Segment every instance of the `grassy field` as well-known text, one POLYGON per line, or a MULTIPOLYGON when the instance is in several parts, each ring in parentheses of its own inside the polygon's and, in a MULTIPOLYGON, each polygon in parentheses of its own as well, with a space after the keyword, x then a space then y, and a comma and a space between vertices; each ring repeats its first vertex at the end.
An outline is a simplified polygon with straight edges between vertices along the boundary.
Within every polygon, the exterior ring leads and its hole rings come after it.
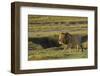
POLYGON ((69 59, 83 58, 87 58, 87 50, 83 51, 85 52, 77 51, 75 49, 63 50, 64 49, 60 50, 58 48, 54 49, 56 48, 47 48, 49 49, 42 50, 30 51, 29 54, 29 60, 42 60, 55 59, 66 59, 64 58, 69 59), (38 51, 38 52, 37 53, 37 51, 38 51))
POLYGON ((64 32, 68 32, 73 35, 77 35, 86 36, 87 34, 87 30, 88 32, 87 27, 88 29, 87 25, 88 25, 87 23, 83 24, 82 23, 80 24, 81 23, 70 24, 71 20, 72 22, 83 21, 87 21, 87 18, 85 17, 69 17, 65 16, 67 17, 59 16, 61 17, 55 16, 47 16, 29 15, 28 18, 28 60, 40 60, 57 59, 70 59, 83 58, 87 58, 88 56, 87 43, 88 45, 87 41, 83 42, 82 44, 85 48, 83 52, 81 50, 77 51, 76 49, 64 49, 64 46, 60 45, 59 45, 58 41, 59 33, 64 32), (68 23, 67 25, 65 24, 68 23), (55 23, 56 22, 58 23, 55 23), (62 22, 64 23, 61 23, 62 22))

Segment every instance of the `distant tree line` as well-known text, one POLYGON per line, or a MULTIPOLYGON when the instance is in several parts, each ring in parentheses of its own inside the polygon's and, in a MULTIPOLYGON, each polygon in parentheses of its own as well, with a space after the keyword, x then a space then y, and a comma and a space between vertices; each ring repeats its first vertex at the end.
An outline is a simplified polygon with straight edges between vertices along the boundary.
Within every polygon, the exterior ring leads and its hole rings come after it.
POLYGON ((29 22, 29 24, 41 25, 41 24, 45 25, 49 24, 52 25, 56 25, 54 24, 58 25, 62 24, 66 25, 77 24, 87 24, 89 22, 87 21, 70 21, 68 22, 29 22))

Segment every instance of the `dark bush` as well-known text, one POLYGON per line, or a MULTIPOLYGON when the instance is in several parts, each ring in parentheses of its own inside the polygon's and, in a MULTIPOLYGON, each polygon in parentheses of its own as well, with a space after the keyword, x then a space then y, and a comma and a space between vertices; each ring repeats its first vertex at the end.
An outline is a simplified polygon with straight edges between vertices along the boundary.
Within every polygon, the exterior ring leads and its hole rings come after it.
POLYGON ((29 38, 28 42, 29 41, 32 41, 33 45, 34 43, 40 45, 44 48, 56 47, 60 46, 59 45, 57 37, 41 37, 37 38, 29 38))

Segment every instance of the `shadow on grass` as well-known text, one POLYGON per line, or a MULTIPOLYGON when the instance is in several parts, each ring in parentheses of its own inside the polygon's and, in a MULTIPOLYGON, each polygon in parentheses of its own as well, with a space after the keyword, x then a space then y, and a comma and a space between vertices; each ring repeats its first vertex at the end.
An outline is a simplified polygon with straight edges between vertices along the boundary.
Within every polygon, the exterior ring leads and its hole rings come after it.
POLYGON ((40 45, 44 48, 57 47, 59 47, 60 46, 57 39, 56 38, 46 37, 42 37, 38 38, 29 38, 28 42, 29 41, 31 41, 33 43, 40 45))
MULTIPOLYGON (((62 46, 58 43, 58 36, 53 36, 51 37, 42 37, 32 38, 28 38, 28 42, 32 42, 32 44, 36 44, 42 46, 44 49, 49 48, 62 46)), ((83 36, 82 37, 82 43, 86 42, 88 38, 87 39, 87 35, 83 36)))

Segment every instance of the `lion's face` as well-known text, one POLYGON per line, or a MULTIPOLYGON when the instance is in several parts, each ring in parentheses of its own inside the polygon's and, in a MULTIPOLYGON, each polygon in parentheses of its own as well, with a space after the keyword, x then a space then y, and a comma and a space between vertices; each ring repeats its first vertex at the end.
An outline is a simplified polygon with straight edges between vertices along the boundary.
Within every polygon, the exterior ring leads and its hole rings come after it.
POLYGON ((64 44, 65 33, 64 35, 64 33, 60 33, 59 36, 59 42, 58 40, 59 44, 64 44))
POLYGON ((59 35, 59 42, 58 40, 59 44, 65 44, 70 40, 71 36, 69 33, 65 33, 61 32, 59 35))

